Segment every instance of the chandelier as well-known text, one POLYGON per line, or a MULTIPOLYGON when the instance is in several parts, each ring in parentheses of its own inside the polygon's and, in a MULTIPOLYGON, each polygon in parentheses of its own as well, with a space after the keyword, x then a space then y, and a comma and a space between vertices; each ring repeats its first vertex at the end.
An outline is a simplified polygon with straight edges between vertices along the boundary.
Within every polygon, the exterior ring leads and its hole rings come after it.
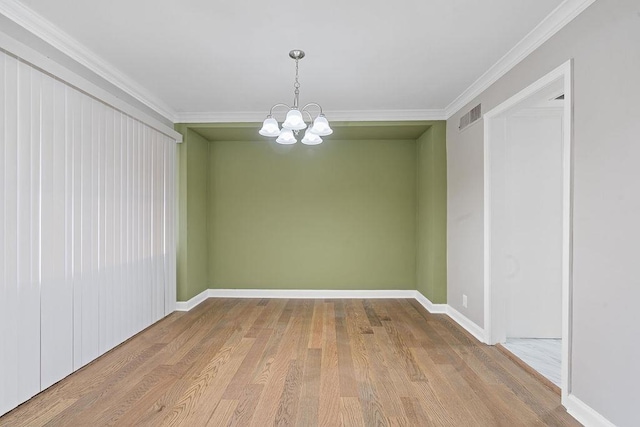
POLYGON ((286 104, 279 103, 272 106, 268 115, 259 131, 260 135, 268 137, 277 137, 276 142, 284 145, 295 144, 297 141, 297 137, 300 131, 306 129, 301 142, 307 145, 316 145, 322 143, 322 136, 327 136, 333 133, 325 116, 320 105, 316 103, 309 103, 299 109, 299 90, 300 86, 298 74, 299 68, 299 60, 305 57, 305 52, 301 50, 291 50, 288 55, 296 62, 296 72, 294 86, 294 96, 293 107, 286 104), (285 120, 282 124, 282 129, 279 128, 278 122, 273 116, 274 108, 283 107, 288 109, 285 120), (314 120, 309 110, 312 106, 320 110, 314 120), (305 121, 304 113, 308 116, 309 122, 309 126, 305 121))

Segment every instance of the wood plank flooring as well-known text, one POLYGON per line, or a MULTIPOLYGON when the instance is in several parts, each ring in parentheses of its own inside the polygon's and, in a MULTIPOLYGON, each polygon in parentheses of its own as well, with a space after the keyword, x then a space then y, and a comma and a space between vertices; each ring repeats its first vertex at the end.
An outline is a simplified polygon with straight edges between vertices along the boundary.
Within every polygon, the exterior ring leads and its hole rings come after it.
POLYGON ((565 412, 558 396, 496 349, 479 343, 446 316, 429 314, 415 300, 295 300, 273 299, 209 299, 188 313, 174 313, 0 418, 0 426, 94 426, 111 425, 134 426, 252 426, 316 426, 575 426, 581 425, 565 412))

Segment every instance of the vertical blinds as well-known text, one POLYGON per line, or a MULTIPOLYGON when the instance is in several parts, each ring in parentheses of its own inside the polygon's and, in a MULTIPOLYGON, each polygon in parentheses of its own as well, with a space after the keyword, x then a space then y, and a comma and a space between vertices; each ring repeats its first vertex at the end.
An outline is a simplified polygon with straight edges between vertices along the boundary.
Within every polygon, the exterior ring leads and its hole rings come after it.
POLYGON ((0 50, 0 415, 94 359, 174 310, 175 300, 175 140, 0 50))

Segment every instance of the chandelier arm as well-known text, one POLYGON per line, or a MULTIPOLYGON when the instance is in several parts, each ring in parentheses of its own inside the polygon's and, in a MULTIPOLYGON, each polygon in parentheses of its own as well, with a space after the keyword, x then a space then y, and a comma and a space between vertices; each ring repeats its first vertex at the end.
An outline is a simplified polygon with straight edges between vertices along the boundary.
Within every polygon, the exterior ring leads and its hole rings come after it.
POLYGON ((312 102, 305 105, 301 110, 302 111, 307 111, 308 107, 313 106, 314 106, 318 107, 320 111, 320 115, 323 115, 323 111, 321 106, 319 104, 315 103, 312 102))
POLYGON ((292 108, 288 105, 283 103, 279 103, 272 106, 269 113, 269 117, 271 117, 273 113, 273 110, 277 107, 287 107, 285 108, 290 109, 292 108))
POLYGON ((303 110, 305 109, 301 110, 302 113, 306 113, 309 118, 311 123, 313 123, 314 120, 312 116, 309 112, 308 110, 303 110))

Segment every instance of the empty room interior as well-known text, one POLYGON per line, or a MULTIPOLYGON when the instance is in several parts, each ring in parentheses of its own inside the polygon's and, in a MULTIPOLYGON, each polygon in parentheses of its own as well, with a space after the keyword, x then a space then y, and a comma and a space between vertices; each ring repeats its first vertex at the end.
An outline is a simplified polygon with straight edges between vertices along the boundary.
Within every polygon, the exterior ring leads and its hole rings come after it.
POLYGON ((633 301, 640 301, 640 78, 640 4, 639 0, 337 1, 311 4, 296 2, 146 1, 0 0, 0 426, 266 426, 640 426, 640 317, 633 301))

